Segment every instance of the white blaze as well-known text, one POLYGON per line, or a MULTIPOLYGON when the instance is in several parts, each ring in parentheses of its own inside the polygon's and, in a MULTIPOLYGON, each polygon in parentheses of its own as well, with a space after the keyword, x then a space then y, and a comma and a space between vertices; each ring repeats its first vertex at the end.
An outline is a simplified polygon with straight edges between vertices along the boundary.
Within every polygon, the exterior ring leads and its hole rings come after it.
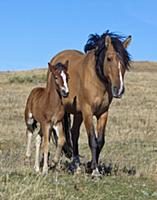
POLYGON ((66 77, 65 73, 62 71, 61 74, 63 80, 64 88, 63 88, 67 94, 69 91, 67 84, 66 77))
POLYGON ((123 80, 121 70, 121 65, 119 61, 118 65, 119 73, 120 82, 120 86, 119 90, 118 95, 120 95, 123 89, 124 83, 123 85, 123 80))

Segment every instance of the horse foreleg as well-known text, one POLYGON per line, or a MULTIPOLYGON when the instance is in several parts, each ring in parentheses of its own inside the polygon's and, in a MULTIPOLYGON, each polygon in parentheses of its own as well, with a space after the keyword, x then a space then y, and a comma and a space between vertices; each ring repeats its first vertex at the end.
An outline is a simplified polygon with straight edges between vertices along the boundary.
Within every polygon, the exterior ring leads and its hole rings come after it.
POLYGON ((63 146, 65 142, 65 135, 63 129, 62 122, 57 123, 54 127, 53 125, 53 127, 55 130, 58 137, 58 142, 55 154, 53 161, 54 162, 53 165, 56 165, 58 162, 59 161, 63 146))
POLYGON ((40 168, 40 149, 42 138, 42 133, 41 129, 40 129, 36 137, 36 146, 35 161, 34 170, 37 172, 39 172, 40 168))
POLYGON ((80 127, 83 120, 82 115, 83 114, 77 114, 75 115, 74 116, 73 123, 71 131, 72 138, 73 150, 73 161, 77 168, 78 166, 79 168, 80 163, 79 154, 78 145, 78 141, 80 133, 80 127))
POLYGON ((92 176, 100 176, 100 172, 99 174, 97 159, 96 158, 98 145, 97 144, 97 139, 95 133, 93 121, 93 117, 92 112, 88 112, 90 111, 90 107, 89 106, 87 110, 86 108, 86 112, 83 113, 83 116, 84 122, 88 136, 88 140, 89 146, 91 150, 92 157, 91 166, 92 171, 93 169, 92 176))
POLYGON ((105 129, 107 121, 108 116, 108 112, 106 112, 102 114, 97 120, 97 145, 98 143, 97 150, 97 155, 96 153, 97 158, 96 158, 97 160, 97 164, 98 162, 100 153, 104 145, 105 141, 105 129))

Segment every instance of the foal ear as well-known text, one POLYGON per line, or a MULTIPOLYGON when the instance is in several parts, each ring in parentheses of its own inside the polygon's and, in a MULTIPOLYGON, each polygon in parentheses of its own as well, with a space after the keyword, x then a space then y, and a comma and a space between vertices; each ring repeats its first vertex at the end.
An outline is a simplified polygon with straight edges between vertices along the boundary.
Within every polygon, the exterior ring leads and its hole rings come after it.
POLYGON ((110 36, 107 35, 105 39, 105 45, 107 49, 111 44, 111 40, 110 36))
POLYGON ((49 69, 53 74, 55 71, 55 66, 50 63, 48 63, 49 69))
POLYGON ((69 61, 69 60, 67 60, 64 65, 64 66, 67 72, 68 69, 69 61))
POLYGON ((123 41, 123 44, 124 48, 127 48, 130 43, 132 38, 131 35, 130 36, 129 35, 127 39, 123 41))

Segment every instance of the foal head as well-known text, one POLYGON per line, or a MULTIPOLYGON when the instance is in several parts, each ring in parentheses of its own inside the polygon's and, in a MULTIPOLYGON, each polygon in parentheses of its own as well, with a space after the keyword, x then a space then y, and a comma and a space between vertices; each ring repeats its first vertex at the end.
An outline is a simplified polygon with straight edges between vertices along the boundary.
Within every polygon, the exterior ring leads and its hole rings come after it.
POLYGON ((48 63, 50 72, 52 72, 52 74, 55 80, 55 82, 58 88, 61 95, 61 96, 66 97, 67 97, 69 93, 68 84, 68 80, 69 76, 67 72, 68 68, 68 62, 67 60, 65 64, 60 63, 60 62, 55 65, 51 65, 51 63, 48 63))
POLYGON ((130 57, 126 49, 129 44, 131 40, 131 36, 124 40, 121 40, 124 38, 113 33, 109 33, 108 31, 101 36, 97 35, 91 35, 85 47, 85 52, 91 50, 91 49, 95 49, 96 62, 96 72, 99 78, 105 83, 110 83, 111 86, 112 96, 116 98, 120 98, 123 94, 125 89, 124 88, 124 75, 126 70, 129 69, 130 63, 130 57))

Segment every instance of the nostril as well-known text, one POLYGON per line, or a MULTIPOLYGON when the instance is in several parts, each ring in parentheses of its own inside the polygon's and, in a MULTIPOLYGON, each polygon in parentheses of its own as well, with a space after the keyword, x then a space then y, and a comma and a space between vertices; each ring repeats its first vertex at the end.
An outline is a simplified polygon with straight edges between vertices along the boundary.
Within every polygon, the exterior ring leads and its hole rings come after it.
POLYGON ((113 88, 114 93, 117 94, 118 94, 118 89, 115 85, 113 88))

